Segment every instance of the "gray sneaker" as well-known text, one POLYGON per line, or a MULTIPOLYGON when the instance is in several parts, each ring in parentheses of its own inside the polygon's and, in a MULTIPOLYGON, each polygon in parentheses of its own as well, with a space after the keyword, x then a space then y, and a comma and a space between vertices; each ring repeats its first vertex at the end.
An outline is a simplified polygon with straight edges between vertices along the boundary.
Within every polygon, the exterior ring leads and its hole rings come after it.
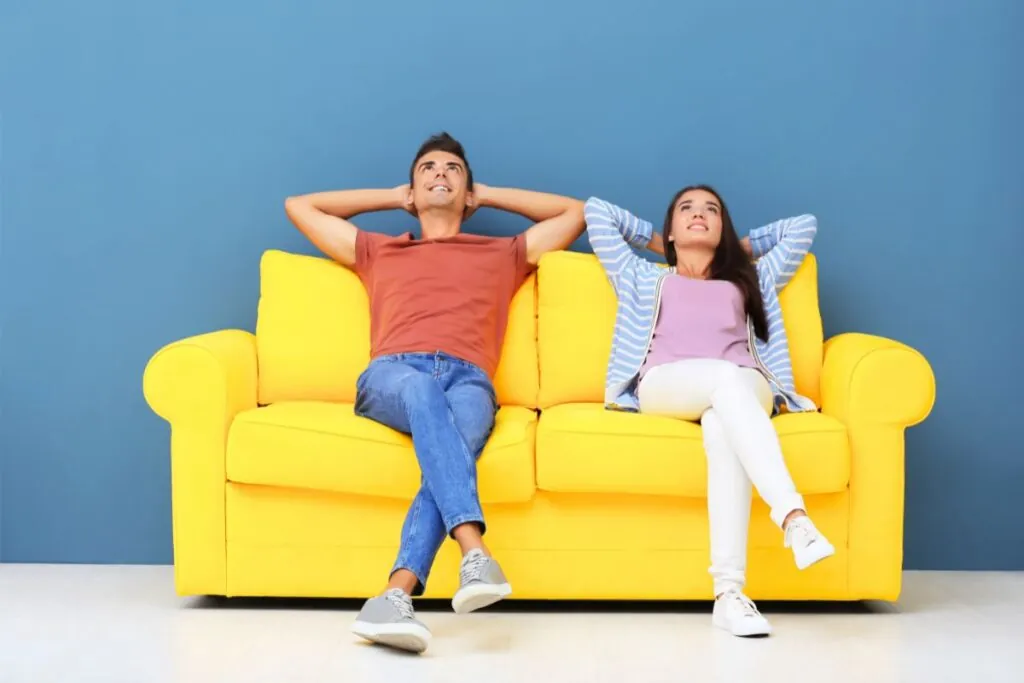
POLYGON ((460 571, 460 587, 452 601, 454 612, 461 614, 468 613, 492 604, 511 594, 511 588, 497 562, 479 550, 471 550, 462 560, 460 571))
POLYGON ((431 638, 431 634, 428 628, 415 618, 411 597, 399 588, 389 590, 382 595, 369 599, 364 605, 351 628, 353 633, 369 641, 391 647, 417 653, 421 653, 426 650, 431 638))

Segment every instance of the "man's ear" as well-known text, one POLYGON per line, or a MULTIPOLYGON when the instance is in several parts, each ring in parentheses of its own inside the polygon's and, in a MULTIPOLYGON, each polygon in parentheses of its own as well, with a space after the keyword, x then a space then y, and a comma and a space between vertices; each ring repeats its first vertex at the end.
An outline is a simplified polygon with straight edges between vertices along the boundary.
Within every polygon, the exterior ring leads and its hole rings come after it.
POLYGON ((414 193, 411 185, 410 185, 404 200, 404 204, 402 208, 414 216, 418 216, 414 201, 414 193))
POLYGON ((477 209, 477 199, 475 194, 471 191, 467 191, 465 199, 464 219, 468 219, 477 209))

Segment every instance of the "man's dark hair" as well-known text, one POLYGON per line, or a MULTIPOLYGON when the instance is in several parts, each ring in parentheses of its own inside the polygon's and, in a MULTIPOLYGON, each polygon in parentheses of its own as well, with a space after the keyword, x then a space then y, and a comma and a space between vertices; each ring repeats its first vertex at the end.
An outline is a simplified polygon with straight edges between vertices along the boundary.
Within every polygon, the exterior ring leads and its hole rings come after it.
POLYGON ((455 155, 463 162, 466 168, 467 190, 473 191, 473 175, 462 144, 446 132, 442 132, 432 136, 421 145, 410 167, 410 185, 412 185, 416 166, 420 159, 429 152, 440 151, 455 155))

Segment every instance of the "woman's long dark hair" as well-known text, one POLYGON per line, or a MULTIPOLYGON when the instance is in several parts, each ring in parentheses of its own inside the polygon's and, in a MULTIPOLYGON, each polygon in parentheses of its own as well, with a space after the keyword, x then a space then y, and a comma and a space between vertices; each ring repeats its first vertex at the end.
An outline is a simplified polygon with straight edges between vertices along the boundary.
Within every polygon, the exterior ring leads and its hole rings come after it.
POLYGON ((673 198, 667 210, 662 235, 665 248, 665 257, 668 264, 674 267, 677 263, 674 244, 670 239, 672 235, 672 223, 677 203, 684 193, 696 190, 702 190, 716 196, 721 206, 722 232, 720 242, 714 253, 709 274, 710 279, 729 281, 736 285, 743 296, 746 312, 752 319, 755 333, 763 342, 768 340, 768 327, 756 269, 742 246, 725 203, 720 196, 712 187, 705 185, 695 185, 680 190, 673 198))

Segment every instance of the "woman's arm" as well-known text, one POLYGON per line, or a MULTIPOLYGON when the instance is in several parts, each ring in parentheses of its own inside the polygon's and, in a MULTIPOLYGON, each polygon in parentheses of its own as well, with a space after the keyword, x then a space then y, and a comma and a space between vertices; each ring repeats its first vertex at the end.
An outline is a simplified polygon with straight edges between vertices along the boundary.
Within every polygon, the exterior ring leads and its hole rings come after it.
POLYGON ((661 256, 665 254, 664 242, 661 234, 653 233, 650 241, 647 246, 648 250, 661 256))
POLYGON ((817 221, 814 215, 807 214, 781 220, 751 231, 749 241, 753 257, 758 259, 757 267, 761 281, 771 283, 778 292, 790 281, 811 248, 817 232, 817 221))
POLYGON ((592 249, 599 259, 613 285, 617 290, 619 278, 626 267, 635 260, 642 260, 630 247, 644 248, 650 244, 653 233, 653 225, 608 202, 592 196, 585 204, 586 229, 592 249))

